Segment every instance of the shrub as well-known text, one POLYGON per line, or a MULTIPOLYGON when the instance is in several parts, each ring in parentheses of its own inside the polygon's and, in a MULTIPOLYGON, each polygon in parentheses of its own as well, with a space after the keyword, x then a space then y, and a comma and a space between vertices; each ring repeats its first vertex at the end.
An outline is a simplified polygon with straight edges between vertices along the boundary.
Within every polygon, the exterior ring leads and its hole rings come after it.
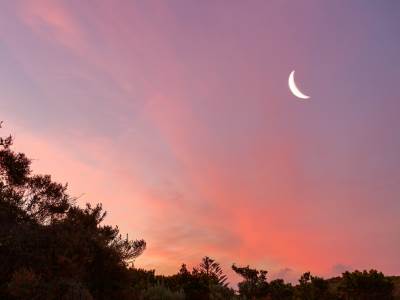
POLYGON ((149 288, 143 292, 141 300, 183 300, 185 299, 185 295, 183 291, 175 291, 177 292, 172 291, 164 286, 159 284, 149 288))

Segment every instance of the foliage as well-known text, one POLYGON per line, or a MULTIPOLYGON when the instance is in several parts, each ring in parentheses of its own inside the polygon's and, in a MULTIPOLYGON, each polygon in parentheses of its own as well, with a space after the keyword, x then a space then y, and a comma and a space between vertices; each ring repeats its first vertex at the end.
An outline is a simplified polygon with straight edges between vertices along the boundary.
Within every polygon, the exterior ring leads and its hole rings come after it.
POLYGON ((271 300, 289 300, 293 299, 293 295, 294 291, 293 286, 289 283, 285 283, 283 279, 275 279, 269 283, 269 295, 271 300))
POLYGON ((227 279, 227 277, 223 272, 221 268, 219 263, 218 263, 213 259, 207 256, 205 256, 202 260, 198 268, 195 268, 194 271, 204 275, 208 278, 211 284, 220 285, 226 287, 228 286, 227 279))
POLYGON ((249 299, 256 299, 268 296, 269 290, 269 285, 266 277, 267 271, 263 270, 252 269, 248 266, 244 267, 237 267, 234 263, 231 268, 239 275, 243 278, 243 281, 238 284, 240 294, 243 295, 249 299))
POLYGON ((12 274, 12 278, 8 284, 8 290, 11 295, 17 298, 27 299, 34 298, 38 291, 39 287, 40 279, 33 271, 28 269, 23 268, 18 270, 17 270, 12 274))
POLYGON ((129 276, 129 281, 135 294, 138 295, 143 291, 153 286, 159 282, 156 278, 154 270, 147 270, 141 269, 131 268, 128 270, 129 276))
POLYGON ((185 295, 183 291, 172 291, 166 287, 160 284, 156 284, 156 285, 150 287, 145 290, 142 295, 141 300, 183 300, 185 299, 185 295))
POLYGON ((394 287, 391 278, 384 277, 383 273, 373 270, 369 271, 363 271, 347 272, 343 273, 341 282, 339 286, 339 290, 343 299, 348 300, 352 299, 357 300, 370 300, 377 299, 386 300, 393 299, 392 296, 393 289, 394 287))
POLYGON ((24 154, 11 151, 12 138, 0 139, 0 299, 73 299, 79 296, 79 299, 122 299, 121 295, 129 288, 129 278, 127 262, 141 254, 147 245, 143 240, 131 241, 121 238, 118 228, 101 224, 106 214, 100 205, 92 206, 88 204, 85 208, 78 207, 67 193, 67 186, 53 182, 50 175, 32 175, 31 162, 24 154))
POLYGON ((178 285, 182 287, 188 299, 213 299, 217 300, 222 299, 228 299, 234 295, 234 291, 228 287, 227 278, 220 266, 220 264, 213 259, 207 256, 205 256, 197 267, 193 268, 192 272, 189 272, 185 264, 183 264, 176 278, 178 285))
POLYGON ((316 276, 312 276, 310 272, 305 272, 299 280, 299 284, 296 288, 295 293, 295 299, 321 300, 328 300, 334 298, 330 291, 327 281, 320 277, 316 276))

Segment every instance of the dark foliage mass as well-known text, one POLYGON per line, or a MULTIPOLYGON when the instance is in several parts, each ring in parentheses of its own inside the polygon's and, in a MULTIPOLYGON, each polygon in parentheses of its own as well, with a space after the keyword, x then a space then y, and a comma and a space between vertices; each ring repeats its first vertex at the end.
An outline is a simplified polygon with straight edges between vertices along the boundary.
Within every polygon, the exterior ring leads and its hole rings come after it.
POLYGON ((112 299, 153 300, 222 300, 226 299, 249 300, 261 299, 270 300, 380 300, 397 299, 395 287, 398 278, 385 276, 375 270, 359 272, 346 272, 340 277, 326 280, 308 273, 302 275, 297 285, 286 283, 281 279, 267 281, 267 271, 254 269, 249 266, 232 265, 232 270, 242 278, 235 291, 227 282, 227 277, 218 262, 206 255, 199 264, 190 271, 184 263, 177 274, 169 276, 156 275, 154 270, 143 270, 130 267, 130 263, 144 251, 146 244, 143 240, 130 240, 121 237, 118 228, 101 224, 106 215, 101 205, 92 206, 88 204, 83 208, 76 205, 73 198, 67 194, 67 186, 53 182, 49 175, 34 175, 31 171, 31 162, 25 155, 11 150, 12 137, 0 138, 0 299, 64 299, 69 300, 112 299))
POLYGON ((100 205, 81 208, 74 204, 74 199, 67 194, 67 186, 53 182, 49 175, 32 175, 30 167, 30 161, 23 153, 16 153, 11 150, 12 138, 0 139, 0 299, 119 299, 130 292, 130 274, 126 263, 141 254, 147 244, 142 240, 130 241, 121 237, 117 227, 101 225, 105 215, 100 205))

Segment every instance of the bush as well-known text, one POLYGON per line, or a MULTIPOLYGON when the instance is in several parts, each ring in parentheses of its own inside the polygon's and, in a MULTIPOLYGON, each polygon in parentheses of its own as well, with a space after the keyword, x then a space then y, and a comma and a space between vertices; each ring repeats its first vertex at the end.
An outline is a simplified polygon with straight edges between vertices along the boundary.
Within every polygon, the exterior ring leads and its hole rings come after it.
POLYGON ((164 286, 159 284, 156 285, 152 287, 151 287, 144 291, 142 295, 141 300, 183 300, 185 299, 185 295, 183 291, 178 291, 176 292, 172 291, 164 286))
POLYGON ((39 285, 40 279, 32 270, 23 268, 14 272, 12 276, 11 280, 8 285, 8 290, 10 295, 18 299, 32 299, 38 292, 39 285))
POLYGON ((343 273, 341 282, 339 286, 339 290, 344 300, 345 299, 354 299, 373 300, 377 299, 382 300, 388 300, 393 299, 392 295, 394 287, 392 280, 389 278, 384 276, 384 274, 375 270, 359 272, 361 271, 347 272, 343 273))

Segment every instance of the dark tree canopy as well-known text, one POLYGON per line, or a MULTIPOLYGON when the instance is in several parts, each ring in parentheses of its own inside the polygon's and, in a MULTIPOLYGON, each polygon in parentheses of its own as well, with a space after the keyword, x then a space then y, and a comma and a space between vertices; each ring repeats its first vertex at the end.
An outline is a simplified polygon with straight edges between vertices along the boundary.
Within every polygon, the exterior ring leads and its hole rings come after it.
POLYGON ((299 280, 299 284, 296 289, 295 294, 297 299, 323 300, 333 299, 333 295, 331 293, 329 289, 328 282, 322 278, 317 276, 313 276, 310 272, 305 272, 299 280))
POLYGON ((82 299, 118 299, 129 287, 129 277, 127 262, 141 254, 147 244, 142 240, 131 241, 121 238, 118 228, 101 224, 106 214, 100 205, 92 206, 88 204, 84 209, 75 205, 75 201, 67 192, 67 186, 54 182, 49 175, 37 175, 31 173, 31 161, 23 154, 11 151, 12 137, 0 138, 0 299, 59 299, 63 296, 71 294, 71 299, 78 296, 82 299))
POLYGON ((228 286, 227 280, 227 276, 224 274, 220 264, 213 259, 207 256, 204 256, 199 266, 199 267, 194 269, 196 273, 197 272, 209 278, 212 283, 223 286, 228 286))
POLYGON ((234 264, 232 266, 233 271, 234 271, 243 278, 243 281, 238 284, 239 289, 239 293, 245 296, 249 299, 256 299, 268 296, 269 290, 269 285, 267 281, 267 276, 266 278, 267 271, 263 270, 252 269, 248 266, 244 267, 239 267, 234 264))
POLYGON ((343 273, 341 282, 339 288, 343 299, 362 299, 369 300, 378 299, 387 300, 392 299, 392 293, 394 288, 393 283, 391 279, 386 277, 382 273, 375 270, 365 271, 356 271, 354 272, 347 272, 343 273))

